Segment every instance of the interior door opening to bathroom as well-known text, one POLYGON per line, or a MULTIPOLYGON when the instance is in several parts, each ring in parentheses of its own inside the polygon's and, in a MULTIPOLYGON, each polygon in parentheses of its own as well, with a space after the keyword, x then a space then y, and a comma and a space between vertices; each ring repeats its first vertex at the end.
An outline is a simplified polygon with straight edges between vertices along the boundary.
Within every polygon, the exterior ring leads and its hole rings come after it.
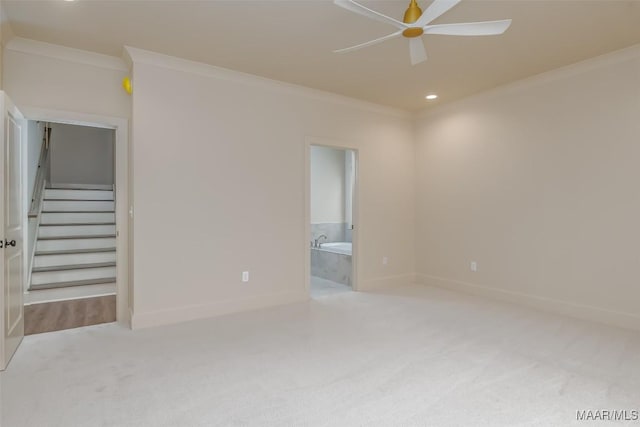
POLYGON ((309 289, 312 298, 327 297, 357 290, 356 276, 357 232, 355 221, 357 209, 357 152, 352 149, 341 147, 311 144, 308 151, 309 185, 309 243, 309 289))

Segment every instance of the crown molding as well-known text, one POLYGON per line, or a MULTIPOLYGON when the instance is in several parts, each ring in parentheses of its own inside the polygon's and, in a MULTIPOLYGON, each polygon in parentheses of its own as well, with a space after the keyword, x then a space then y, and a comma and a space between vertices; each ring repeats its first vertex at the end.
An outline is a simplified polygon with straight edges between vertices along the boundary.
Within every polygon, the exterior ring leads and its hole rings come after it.
POLYGON ((133 60, 126 46, 124 46, 122 50, 122 52, 121 57, 126 66, 129 71, 133 68, 133 60))
POLYGON ((128 68, 124 60, 120 58, 88 51, 77 49, 20 37, 13 37, 7 44, 5 49, 18 52, 58 59, 101 68, 128 72, 128 68))
POLYGON ((410 120, 413 116, 412 112, 359 100, 345 96, 254 75, 224 68, 141 49, 125 45, 125 50, 133 63, 140 63, 208 77, 278 90, 304 97, 329 102, 379 114, 410 120))
POLYGON ((427 108, 414 113, 414 119, 418 120, 449 111, 471 102, 475 102, 487 100, 500 96, 507 93, 556 81, 574 76, 609 65, 636 59, 640 59, 640 43, 632 46, 587 59, 582 61, 558 68, 509 83, 463 98, 459 100, 436 107, 427 108))

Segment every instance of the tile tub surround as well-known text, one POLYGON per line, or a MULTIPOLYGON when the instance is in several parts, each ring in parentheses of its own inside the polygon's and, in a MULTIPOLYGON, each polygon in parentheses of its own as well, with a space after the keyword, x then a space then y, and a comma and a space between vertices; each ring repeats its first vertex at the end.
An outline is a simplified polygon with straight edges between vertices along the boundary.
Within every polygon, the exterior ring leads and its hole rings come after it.
POLYGON ((352 242, 352 237, 353 231, 350 225, 346 223, 344 223, 344 240, 342 241, 348 242, 352 242))
POLYGON ((352 256, 348 255, 340 254, 321 249, 311 248, 311 275, 349 286, 352 285, 351 277, 352 273, 352 256))
POLYGON ((322 242, 341 242, 345 241, 345 235, 346 223, 319 223, 315 224, 311 224, 311 233, 310 240, 313 241, 321 235, 326 235, 328 239, 322 239, 322 242))

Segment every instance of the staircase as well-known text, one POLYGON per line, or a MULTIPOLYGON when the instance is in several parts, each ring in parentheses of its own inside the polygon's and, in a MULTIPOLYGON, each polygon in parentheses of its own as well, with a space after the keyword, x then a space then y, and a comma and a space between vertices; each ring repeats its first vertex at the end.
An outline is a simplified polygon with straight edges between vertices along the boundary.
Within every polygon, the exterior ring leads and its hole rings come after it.
POLYGON ((46 188, 44 196, 30 285, 30 290, 35 290, 107 283, 116 283, 116 238, 114 193, 112 189, 82 188, 70 188, 46 188))

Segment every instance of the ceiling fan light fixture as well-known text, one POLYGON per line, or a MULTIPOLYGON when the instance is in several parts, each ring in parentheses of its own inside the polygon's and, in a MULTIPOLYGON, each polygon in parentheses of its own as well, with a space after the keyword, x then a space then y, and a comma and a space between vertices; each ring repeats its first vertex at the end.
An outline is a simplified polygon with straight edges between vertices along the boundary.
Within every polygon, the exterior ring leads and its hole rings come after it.
POLYGON ((432 22, 457 5, 462 0, 433 0, 423 13, 416 0, 410 0, 409 6, 404 15, 403 22, 366 7, 354 0, 333 0, 336 5, 350 11, 374 20, 384 22, 396 28, 394 33, 347 48, 335 50, 334 53, 345 53, 381 43, 402 36, 408 39, 410 61, 413 66, 427 60, 426 50, 421 35, 426 34, 432 34, 456 36, 486 36, 503 34, 511 24, 511 18, 497 21, 469 22, 432 25, 432 22))
POLYGON ((419 19, 423 12, 421 8, 418 5, 416 0, 411 0, 410 4, 405 12, 403 20, 404 24, 411 24, 415 22, 419 19))

